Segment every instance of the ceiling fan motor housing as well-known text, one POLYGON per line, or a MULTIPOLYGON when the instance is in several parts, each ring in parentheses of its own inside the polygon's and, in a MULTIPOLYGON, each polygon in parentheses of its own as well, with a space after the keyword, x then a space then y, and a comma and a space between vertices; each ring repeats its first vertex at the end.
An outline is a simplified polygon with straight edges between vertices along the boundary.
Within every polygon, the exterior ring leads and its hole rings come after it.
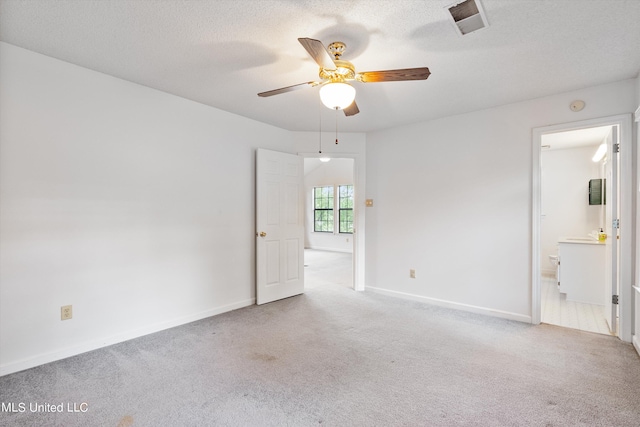
POLYGON ((348 80, 354 80, 356 75, 355 71, 355 67, 349 61, 339 60, 334 60, 336 68, 333 70, 328 70, 324 68, 320 68, 319 76, 323 79, 329 80, 332 82, 342 82, 348 80))

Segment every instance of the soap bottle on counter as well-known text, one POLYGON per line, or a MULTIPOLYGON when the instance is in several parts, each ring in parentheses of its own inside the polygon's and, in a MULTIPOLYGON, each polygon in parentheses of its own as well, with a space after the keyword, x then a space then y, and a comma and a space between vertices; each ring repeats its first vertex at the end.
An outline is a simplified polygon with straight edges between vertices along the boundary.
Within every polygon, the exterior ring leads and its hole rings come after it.
POLYGON ((598 234, 598 241, 601 242, 605 242, 607 237, 606 232, 605 234, 602 228, 600 228, 600 230, 598 234))

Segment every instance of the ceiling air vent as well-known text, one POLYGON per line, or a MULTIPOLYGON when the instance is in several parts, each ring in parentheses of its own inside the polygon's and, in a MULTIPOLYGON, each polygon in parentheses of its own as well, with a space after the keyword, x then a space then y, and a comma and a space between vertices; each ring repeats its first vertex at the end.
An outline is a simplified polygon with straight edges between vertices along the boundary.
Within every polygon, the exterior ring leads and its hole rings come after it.
POLYGON ((489 25, 479 0, 468 0, 445 7, 449 13, 451 20, 460 35, 464 35, 486 27, 489 25))

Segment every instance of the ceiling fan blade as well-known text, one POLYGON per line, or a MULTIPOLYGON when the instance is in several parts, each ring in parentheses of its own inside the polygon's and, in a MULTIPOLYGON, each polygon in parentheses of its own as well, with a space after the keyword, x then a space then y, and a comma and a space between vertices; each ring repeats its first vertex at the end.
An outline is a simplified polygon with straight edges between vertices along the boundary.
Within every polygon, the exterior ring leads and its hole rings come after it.
POLYGON ((301 89, 307 86, 312 86, 310 87, 316 86, 319 82, 308 82, 286 87, 281 88, 269 91, 258 93, 258 96, 263 97, 267 97, 296 90, 301 89))
POLYGON ((414 68, 394 70, 374 71, 359 73, 358 80, 366 83, 370 82, 405 81, 412 80, 424 80, 428 78, 430 74, 429 68, 425 67, 420 68, 414 68))
POLYGON ((331 55, 320 41, 315 39, 307 38, 298 38, 298 40, 307 51, 309 54, 320 67, 329 70, 335 70, 336 66, 331 55))
POLYGON ((360 111, 354 99, 354 102, 349 106, 344 109, 343 109, 345 116, 352 116, 359 113, 360 111))

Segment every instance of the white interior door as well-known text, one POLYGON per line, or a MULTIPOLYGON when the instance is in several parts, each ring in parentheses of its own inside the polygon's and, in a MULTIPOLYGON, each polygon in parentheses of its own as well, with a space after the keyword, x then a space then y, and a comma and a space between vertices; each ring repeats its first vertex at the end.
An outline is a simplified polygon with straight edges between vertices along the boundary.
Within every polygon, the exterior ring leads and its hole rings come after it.
POLYGON ((303 207, 304 194, 303 181, 303 159, 296 155, 258 149, 256 155, 256 303, 262 304, 304 293, 304 230, 303 207))
POLYGON ((605 286, 605 317, 609 326, 611 333, 617 334, 617 329, 618 305, 612 303, 613 296, 618 294, 618 265, 619 243, 618 236, 619 228, 613 224, 618 222, 618 151, 614 148, 618 146, 618 130, 616 126, 612 126, 611 132, 607 138, 607 159, 605 164, 606 190, 605 224, 607 237, 606 242, 606 254, 605 269, 606 273, 605 286))

